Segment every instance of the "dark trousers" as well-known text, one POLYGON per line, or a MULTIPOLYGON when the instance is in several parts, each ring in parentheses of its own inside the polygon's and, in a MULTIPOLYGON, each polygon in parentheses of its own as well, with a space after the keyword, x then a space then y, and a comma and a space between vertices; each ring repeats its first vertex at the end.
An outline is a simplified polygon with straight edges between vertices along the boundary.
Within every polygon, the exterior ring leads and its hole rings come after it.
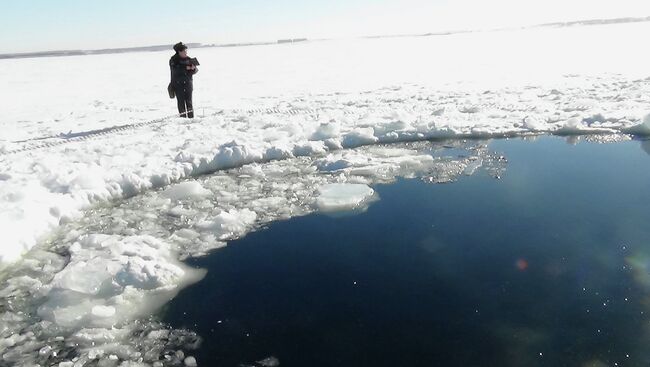
POLYGON ((178 85, 174 88, 177 100, 178 110, 181 117, 193 118, 194 116, 192 101, 192 95, 193 89, 191 85, 183 84, 185 85, 178 85))

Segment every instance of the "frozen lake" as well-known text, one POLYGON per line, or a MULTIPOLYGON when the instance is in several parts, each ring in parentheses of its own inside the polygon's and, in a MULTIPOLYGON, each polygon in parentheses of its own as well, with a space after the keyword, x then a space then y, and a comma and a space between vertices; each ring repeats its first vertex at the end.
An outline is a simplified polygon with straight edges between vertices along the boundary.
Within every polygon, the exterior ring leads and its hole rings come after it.
MULTIPOLYGON (((281 366, 612 366, 636 366, 648 364, 650 274, 649 228, 650 141, 630 141, 608 144, 586 143, 571 145, 561 138, 543 138, 535 141, 511 140, 490 141, 489 148, 506 156, 508 163, 500 181, 484 171, 449 184, 431 184, 422 179, 403 179, 391 184, 373 186, 380 198, 361 214, 342 216, 315 214, 272 224, 206 257, 190 261, 190 265, 209 270, 205 279, 181 292, 160 314, 176 328, 190 328, 204 338, 201 348, 193 352, 200 364, 225 366, 260 365, 278 360, 281 366)), ((441 154, 453 154, 450 147, 441 154)))
POLYGON ((641 238, 647 222, 647 138, 650 134, 650 83, 647 51, 638 45, 639 35, 648 34, 650 22, 586 27, 545 27, 424 37, 331 40, 278 45, 189 50, 202 64, 195 81, 196 119, 174 118, 175 103, 167 98, 169 52, 0 60, 0 78, 8 87, 0 91, 0 98, 11 101, 0 118, 0 365, 192 366, 194 353, 203 365, 250 363, 274 356, 287 366, 303 363, 311 353, 310 364, 379 364, 400 361, 424 364, 431 361, 470 365, 483 357, 494 365, 575 364, 647 364, 641 345, 647 345, 640 321, 648 267, 641 238), (631 329, 640 346, 619 332, 631 329))

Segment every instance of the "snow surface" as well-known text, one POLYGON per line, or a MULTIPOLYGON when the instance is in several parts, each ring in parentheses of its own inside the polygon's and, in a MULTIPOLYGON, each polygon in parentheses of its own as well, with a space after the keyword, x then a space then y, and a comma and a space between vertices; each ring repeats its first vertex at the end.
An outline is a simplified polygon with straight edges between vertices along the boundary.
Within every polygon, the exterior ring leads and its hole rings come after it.
POLYGON ((0 60, 1 100, 13 100, 0 114, 0 230, 2 234, 0 282, 0 357, 9 365, 81 365, 90 362, 105 366, 133 363, 152 365, 182 365, 193 360, 182 351, 197 347, 200 337, 187 330, 172 330, 147 317, 185 286, 202 278, 202 271, 185 266, 181 260, 209 252, 268 223, 322 210, 347 209, 363 204, 373 195, 371 186, 401 177, 418 177, 436 184, 481 172, 500 178, 507 160, 487 150, 486 144, 462 139, 557 134, 575 142, 580 134, 593 134, 595 140, 629 139, 627 134, 650 135, 650 83, 647 51, 637 46, 638 35, 650 32, 649 23, 467 34, 446 36, 311 42, 301 44, 193 50, 203 65, 195 83, 198 119, 188 120, 174 118, 143 124, 174 112, 174 102, 166 98, 168 52, 12 60, 0 60), (122 124, 141 124, 100 134, 88 132, 122 124), (464 151, 462 155, 444 155, 445 145, 464 151), (115 65, 142 65, 135 68, 115 65))

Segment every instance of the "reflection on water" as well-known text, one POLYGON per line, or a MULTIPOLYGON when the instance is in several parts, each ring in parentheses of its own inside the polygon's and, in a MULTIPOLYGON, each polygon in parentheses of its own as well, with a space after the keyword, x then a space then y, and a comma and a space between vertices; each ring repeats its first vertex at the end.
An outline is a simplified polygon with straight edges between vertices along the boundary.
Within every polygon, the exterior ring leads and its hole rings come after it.
POLYGON ((646 154, 650 155, 650 139, 646 140, 641 140, 641 147, 646 154))
POLYGON ((193 260, 193 264, 208 269, 206 279, 181 293, 165 310, 165 320, 175 327, 188 327, 203 336, 204 342, 196 357, 201 365, 213 365, 348 366, 635 366, 650 364, 650 318, 650 209, 648 144, 627 141, 609 144, 584 143, 568 145, 558 138, 543 138, 532 141, 513 140, 493 142, 490 148, 508 158, 508 169, 498 181, 487 171, 447 185, 431 185, 422 180, 405 180, 375 187, 381 199, 360 215, 344 217, 313 215, 273 224, 266 230, 254 233, 205 258, 193 260))

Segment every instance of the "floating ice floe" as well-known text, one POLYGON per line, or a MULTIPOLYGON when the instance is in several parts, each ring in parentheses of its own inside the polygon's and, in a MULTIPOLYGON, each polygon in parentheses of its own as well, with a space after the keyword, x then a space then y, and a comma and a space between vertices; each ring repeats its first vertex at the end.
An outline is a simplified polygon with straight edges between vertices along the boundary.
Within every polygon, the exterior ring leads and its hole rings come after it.
POLYGON ((333 212, 360 209, 363 204, 368 202, 375 194, 374 190, 365 184, 356 184, 337 183, 324 185, 318 189, 319 193, 316 203, 319 210, 323 212, 333 212))

